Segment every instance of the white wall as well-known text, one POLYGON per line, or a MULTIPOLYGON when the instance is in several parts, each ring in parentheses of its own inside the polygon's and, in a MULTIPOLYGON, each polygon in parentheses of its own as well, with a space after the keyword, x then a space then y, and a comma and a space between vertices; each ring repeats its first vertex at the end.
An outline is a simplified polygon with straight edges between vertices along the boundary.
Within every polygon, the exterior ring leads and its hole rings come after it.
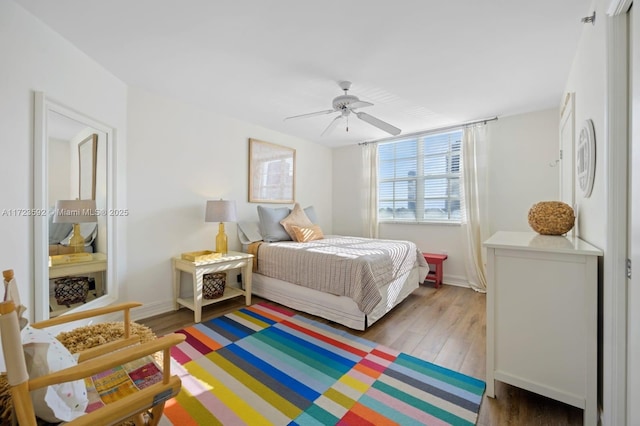
MULTIPOLYGON (((538 201, 558 199, 558 169, 555 165, 559 148, 558 130, 559 122, 558 109, 548 110, 501 118, 488 124, 489 158, 488 195, 489 199, 488 212, 489 234, 501 230, 511 230, 528 231, 527 212, 538 201)), ((333 229, 336 234, 363 236, 361 182, 362 167, 360 146, 354 145, 334 149, 333 170, 333 229)), ((380 238, 412 240, 422 251, 449 254, 444 269, 444 281, 450 284, 467 285, 463 254, 465 249, 464 240, 459 225, 380 224, 380 238)))
POLYGON ((605 150, 605 89, 606 55, 605 43, 606 39, 606 12, 605 1, 599 1, 600 5, 596 11, 598 18, 595 25, 585 25, 566 85, 565 92, 575 92, 575 134, 577 139, 583 124, 587 119, 592 119, 594 123, 596 146, 596 163, 594 184, 590 198, 584 198, 578 188, 576 192, 576 203, 578 207, 578 235, 583 239, 604 250, 606 246, 606 219, 605 214, 606 196, 605 192, 606 184, 605 179, 606 173, 605 150))
MULTIPOLYGON (((626 399, 625 387, 628 374, 621 374, 626 364, 621 359, 626 349, 623 333, 619 326, 623 321, 619 307, 622 302, 619 296, 627 284, 623 282, 611 282, 610 277, 617 275, 605 269, 610 265, 616 268, 625 266, 611 251, 619 242, 607 240, 607 221, 625 221, 625 217, 607 217, 606 206, 610 202, 606 189, 608 178, 615 177, 615 170, 609 170, 607 162, 607 147, 609 143, 622 143, 607 140, 607 86, 607 28, 611 20, 606 13, 611 1, 605 0, 594 0, 586 13, 590 14, 595 10, 597 18, 594 25, 584 25, 580 40, 566 84, 565 92, 575 92, 575 105, 576 141, 585 120, 590 119, 594 122, 596 154, 595 178, 591 196, 585 199, 576 188, 576 202, 578 206, 578 232, 580 237, 603 250, 604 255, 600 263, 599 274, 599 348, 599 397, 603 414, 602 424, 620 424, 624 416, 623 407, 632 400, 626 399)), ((629 358, 626 366, 632 371, 639 360, 629 358)))
MULTIPOLYGON (((116 164, 120 167, 117 171, 116 205, 124 200, 124 175, 126 135, 126 86, 94 61, 12 1, 0 1, 0 55, 2 62, 0 69, 0 138, 2 149, 3 165, 0 169, 0 179, 2 183, 2 196, 0 202, 0 233, 3 243, 0 247, 0 269, 14 269, 24 305, 28 308, 27 314, 33 319, 33 222, 30 216, 11 216, 5 213, 11 209, 25 209, 33 207, 33 151, 34 91, 44 91, 47 96, 67 106, 118 129, 118 142, 122 148, 117 151, 116 164)), ((118 251, 119 274, 123 274, 126 269, 126 251, 118 251)), ((126 231, 124 224, 118 228, 120 238, 126 231)))
MULTIPOLYGON (((130 213, 128 221, 127 251, 130 255, 126 280, 127 299, 143 302, 144 307, 135 311, 138 318, 172 310, 172 275, 170 259, 184 252, 215 248, 215 237, 218 231, 217 224, 204 222, 205 200, 221 198, 235 200, 240 221, 257 221, 257 204, 248 202, 248 138, 255 138, 296 149, 296 199, 303 207, 314 205, 322 229, 329 234, 332 229, 332 213, 331 184, 332 154, 330 149, 310 142, 207 111, 201 108, 130 87, 128 107, 128 208, 130 213)), ((230 250, 240 250, 236 225, 229 222, 226 226, 230 250)))
POLYGON ((531 231, 528 222, 528 212, 532 205, 540 201, 559 200, 559 168, 556 161, 559 157, 559 109, 551 109, 531 113, 500 118, 498 121, 490 123, 488 168, 489 172, 488 205, 488 222, 490 235, 498 231, 531 231))

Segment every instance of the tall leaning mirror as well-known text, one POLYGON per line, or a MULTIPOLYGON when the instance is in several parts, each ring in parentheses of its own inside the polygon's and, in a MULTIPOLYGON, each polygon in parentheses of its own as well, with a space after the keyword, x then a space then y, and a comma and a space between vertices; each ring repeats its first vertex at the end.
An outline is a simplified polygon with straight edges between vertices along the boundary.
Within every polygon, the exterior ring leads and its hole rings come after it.
POLYGON ((114 276, 114 245, 115 225, 112 214, 113 208, 113 145, 114 129, 96 120, 45 97, 44 93, 38 91, 35 95, 34 175, 34 220, 34 268, 35 320, 39 321, 77 310, 82 310, 105 305, 116 299, 116 290, 111 283, 114 276))

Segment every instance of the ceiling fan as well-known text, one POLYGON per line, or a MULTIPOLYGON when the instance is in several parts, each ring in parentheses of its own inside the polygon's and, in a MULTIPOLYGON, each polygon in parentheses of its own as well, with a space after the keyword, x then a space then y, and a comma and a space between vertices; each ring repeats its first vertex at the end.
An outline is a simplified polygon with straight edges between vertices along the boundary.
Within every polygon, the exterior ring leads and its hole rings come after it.
POLYGON ((339 83, 340 88, 344 91, 344 95, 341 95, 333 99, 332 103, 333 109, 293 116, 285 118, 285 120, 297 119, 329 114, 336 112, 339 113, 322 133, 321 136, 329 134, 343 118, 347 124, 346 130, 348 131, 348 118, 352 112, 360 119, 392 135, 396 136, 402 133, 400 129, 366 113, 354 110, 361 108, 372 106, 373 104, 369 102, 359 100, 359 98, 353 95, 349 95, 348 92, 352 83, 348 81, 343 81, 339 83))

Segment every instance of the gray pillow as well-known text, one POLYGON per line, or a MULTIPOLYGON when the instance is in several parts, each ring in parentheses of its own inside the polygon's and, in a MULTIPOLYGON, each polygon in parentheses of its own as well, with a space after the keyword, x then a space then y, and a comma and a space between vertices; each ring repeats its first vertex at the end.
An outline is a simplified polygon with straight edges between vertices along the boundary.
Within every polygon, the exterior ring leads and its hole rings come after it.
POLYGON ((268 242, 285 241, 289 241, 292 239, 280 223, 280 221, 286 218, 290 214, 290 210, 288 207, 274 208, 268 208, 261 206, 257 206, 259 221, 260 232, 264 241, 268 242))
POLYGON ((69 223, 53 223, 54 210, 56 209, 52 208, 50 210, 48 223, 49 237, 49 245, 54 245, 58 244, 71 232, 73 228, 73 224, 69 223))
POLYGON ((303 209, 306 215, 312 223, 317 225, 318 223, 317 215, 313 206, 309 206, 303 209))
MULTIPOLYGON (((97 234, 97 223, 80 223, 80 233, 84 238, 85 242, 85 246, 90 246, 93 242, 97 234)), ((60 244, 66 246, 70 246, 70 240, 73 236, 73 232, 70 232, 64 239, 60 241, 60 244)))

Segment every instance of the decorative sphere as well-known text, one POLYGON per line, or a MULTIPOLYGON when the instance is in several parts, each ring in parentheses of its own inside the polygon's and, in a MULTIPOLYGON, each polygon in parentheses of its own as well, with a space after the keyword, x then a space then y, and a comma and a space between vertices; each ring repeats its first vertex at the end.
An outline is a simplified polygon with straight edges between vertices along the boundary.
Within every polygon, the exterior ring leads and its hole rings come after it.
POLYGON ((528 222, 532 229, 542 235, 562 235, 567 233, 573 228, 575 221, 575 215, 572 207, 565 203, 557 201, 544 201, 533 205, 529 211, 528 216, 528 222))

